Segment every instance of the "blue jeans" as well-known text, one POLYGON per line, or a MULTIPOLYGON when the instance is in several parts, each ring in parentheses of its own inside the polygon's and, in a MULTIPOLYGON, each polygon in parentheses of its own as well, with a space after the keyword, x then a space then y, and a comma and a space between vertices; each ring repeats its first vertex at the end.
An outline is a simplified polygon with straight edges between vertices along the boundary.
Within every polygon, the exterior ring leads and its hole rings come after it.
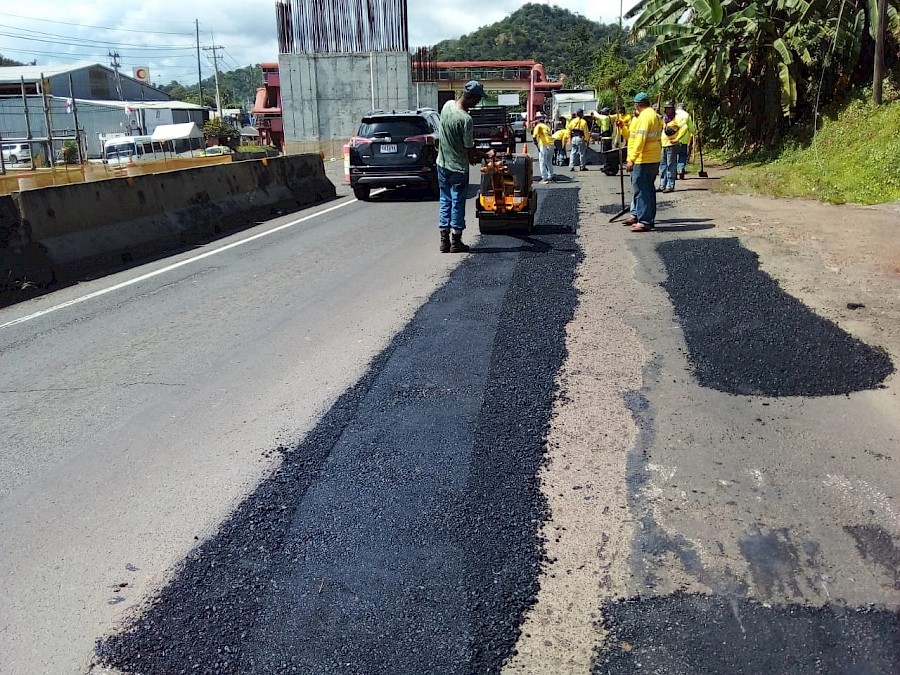
POLYGON ((688 159, 688 144, 684 143, 678 143, 677 162, 677 170, 679 174, 684 173, 688 159))
POLYGON ((465 229, 465 205, 469 180, 469 172, 454 172, 438 165, 437 170, 440 195, 439 218, 439 229, 451 229, 461 231, 465 229))
POLYGON ((659 169, 659 163, 634 164, 631 176, 634 198, 633 202, 632 215, 644 226, 652 228, 655 222, 657 208, 655 187, 654 182, 659 169))
POLYGON ((552 160, 553 158, 554 147, 550 145, 547 145, 540 148, 539 153, 539 167, 541 176, 543 180, 551 180, 554 175, 552 160))
POLYGON ((584 168, 586 163, 585 148, 585 142, 583 138, 574 135, 571 140, 570 163, 570 167, 581 166, 579 167, 584 168))
POLYGON ((678 148, 677 144, 662 148, 662 160, 660 166, 660 187, 664 189, 674 189, 676 178, 677 154, 678 148))

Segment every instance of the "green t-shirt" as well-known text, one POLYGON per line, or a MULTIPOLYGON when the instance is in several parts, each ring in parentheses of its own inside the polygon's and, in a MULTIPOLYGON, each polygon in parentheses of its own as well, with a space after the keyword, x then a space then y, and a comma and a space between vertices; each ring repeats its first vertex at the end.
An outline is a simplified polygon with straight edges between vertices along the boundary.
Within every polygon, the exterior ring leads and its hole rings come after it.
POLYGON ((457 101, 451 100, 444 105, 441 112, 440 137, 438 152, 437 165, 454 172, 468 173, 469 169, 468 154, 467 150, 474 147, 473 125, 471 116, 458 105, 457 101))

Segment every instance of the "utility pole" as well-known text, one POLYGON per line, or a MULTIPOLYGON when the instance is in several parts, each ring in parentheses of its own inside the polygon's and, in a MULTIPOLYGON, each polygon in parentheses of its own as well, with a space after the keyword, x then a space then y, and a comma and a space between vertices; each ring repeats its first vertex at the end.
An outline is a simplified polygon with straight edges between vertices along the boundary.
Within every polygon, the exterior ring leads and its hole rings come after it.
POLYGON ((217 113, 220 118, 222 117, 222 109, 219 83, 218 50, 223 50, 224 46, 215 45, 202 47, 203 51, 211 51, 215 73, 216 103, 217 113))
POLYGON ((115 72, 115 83, 119 101, 124 100, 119 70, 121 66, 119 61, 120 55, 117 51, 113 52, 108 51, 108 56, 111 60, 110 64, 115 72))
POLYGON ((873 82, 873 103, 876 105, 882 105, 884 70, 884 46, 886 27, 886 0, 878 0, 877 5, 877 23, 875 39, 875 52, 873 82))
POLYGON ((78 163, 81 167, 84 163, 81 142, 81 137, 79 129, 77 110, 77 106, 74 95, 73 78, 71 72, 68 76, 69 84, 69 89, 71 104, 74 125, 75 127, 75 135, 78 163))
POLYGON ((197 68, 198 70, 198 88, 199 104, 203 107, 202 75, 200 55, 199 23, 199 19, 195 19, 196 43, 197 68))

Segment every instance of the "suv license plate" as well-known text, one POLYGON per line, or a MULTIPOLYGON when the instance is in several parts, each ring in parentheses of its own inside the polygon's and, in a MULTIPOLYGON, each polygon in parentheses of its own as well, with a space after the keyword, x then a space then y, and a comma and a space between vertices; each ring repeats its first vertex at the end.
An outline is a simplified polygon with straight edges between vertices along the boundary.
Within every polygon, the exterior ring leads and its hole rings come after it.
POLYGON ((397 152, 397 144, 382 144, 380 147, 380 151, 382 154, 393 153, 397 152))
POLYGON ((490 149, 491 145, 490 143, 479 143, 476 145, 476 149, 490 149))

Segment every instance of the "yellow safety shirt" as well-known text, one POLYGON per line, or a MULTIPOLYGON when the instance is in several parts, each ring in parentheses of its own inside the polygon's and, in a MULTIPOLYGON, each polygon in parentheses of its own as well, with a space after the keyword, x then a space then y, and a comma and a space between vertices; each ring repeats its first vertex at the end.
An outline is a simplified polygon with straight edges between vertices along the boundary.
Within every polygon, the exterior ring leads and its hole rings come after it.
POLYGON ((646 164, 659 163, 661 159, 661 140, 662 122, 657 112, 648 106, 642 110, 640 114, 634 120, 629 141, 628 161, 638 164, 646 164))
POLYGON ((673 146, 678 144, 678 135, 680 128, 676 118, 672 118, 674 119, 667 124, 663 119, 663 127, 661 137, 661 146, 662 148, 673 146), (674 133, 670 136, 665 133, 667 128, 672 130, 674 133))
POLYGON ((553 137, 551 129, 547 124, 541 122, 536 124, 532 131, 532 135, 539 147, 553 146, 553 137))
POLYGON ((574 115, 567 125, 567 129, 571 132, 575 130, 580 130, 584 133, 584 138, 587 139, 589 132, 589 127, 587 121, 582 118, 575 116, 574 115))
POLYGON ((676 110, 675 119, 679 126, 678 132, 676 136, 676 142, 685 144, 689 143, 690 139, 694 134, 694 125, 690 114, 686 111, 682 109, 680 110, 676 110))
POLYGON ((553 139, 561 141, 564 147, 568 144, 570 139, 570 133, 568 129, 562 128, 553 133, 553 139))

